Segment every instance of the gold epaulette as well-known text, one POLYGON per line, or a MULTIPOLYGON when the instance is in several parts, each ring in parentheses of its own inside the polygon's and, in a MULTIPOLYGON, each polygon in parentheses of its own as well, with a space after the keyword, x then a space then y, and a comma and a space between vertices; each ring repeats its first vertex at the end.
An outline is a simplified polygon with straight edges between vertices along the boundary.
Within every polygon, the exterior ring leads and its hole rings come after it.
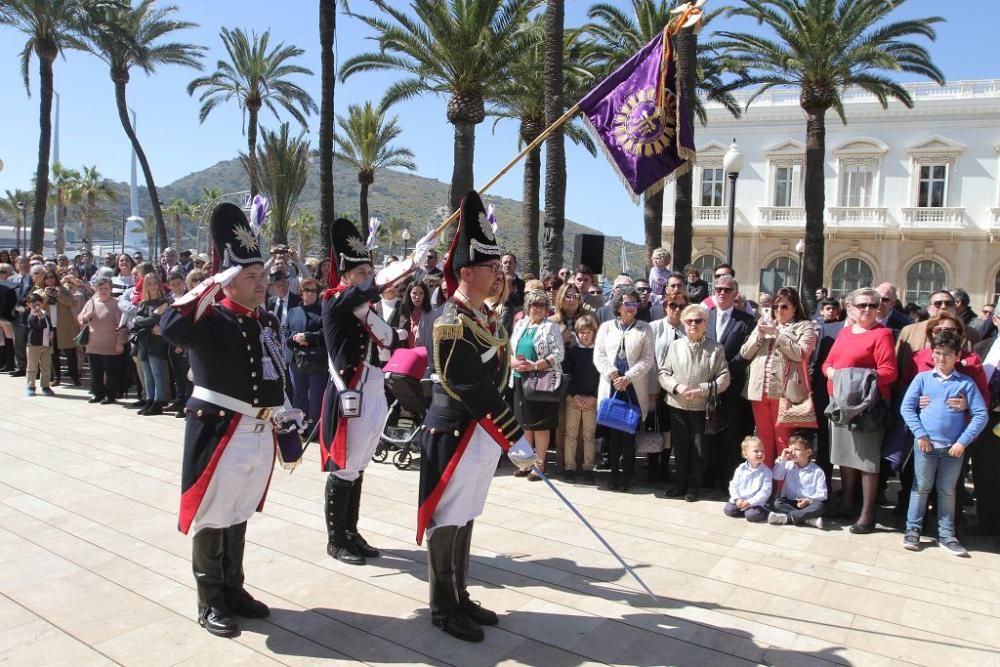
POLYGON ((446 303, 442 313, 436 320, 433 327, 433 337, 435 341, 446 340, 460 340, 463 336, 463 318, 459 317, 457 307, 452 303, 446 303))

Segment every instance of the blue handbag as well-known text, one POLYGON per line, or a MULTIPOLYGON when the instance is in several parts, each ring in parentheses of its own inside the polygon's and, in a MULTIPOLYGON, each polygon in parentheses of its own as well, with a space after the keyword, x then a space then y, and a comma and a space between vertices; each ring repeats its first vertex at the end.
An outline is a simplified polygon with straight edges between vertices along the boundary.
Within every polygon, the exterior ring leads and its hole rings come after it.
POLYGON ((602 426, 627 433, 636 433, 641 417, 641 411, 637 404, 631 401, 627 393, 625 399, 618 397, 622 392, 615 391, 613 395, 602 400, 598 407, 596 422, 602 426))

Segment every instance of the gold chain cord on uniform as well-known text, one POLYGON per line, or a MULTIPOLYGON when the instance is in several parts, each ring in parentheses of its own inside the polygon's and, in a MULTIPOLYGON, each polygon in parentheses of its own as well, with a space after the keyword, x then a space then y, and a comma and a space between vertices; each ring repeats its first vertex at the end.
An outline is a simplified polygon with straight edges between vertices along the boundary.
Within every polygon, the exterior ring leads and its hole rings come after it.
MULTIPOLYGON (((489 348, 496 348, 499 355, 499 348, 506 346, 509 341, 509 337, 503 324, 497 321, 498 330, 496 336, 476 320, 463 314, 458 314, 456 318, 469 328, 477 342, 489 348)), ((457 401, 461 402, 461 398, 453 391, 446 380, 448 367, 451 359, 450 353, 446 360, 442 360, 440 352, 440 340, 447 338, 460 342, 463 338, 452 335, 445 336, 446 326, 435 325, 433 338, 435 370, 438 376, 438 381, 447 395, 457 401)), ((499 375, 497 390, 502 393, 506 385, 510 370, 510 363, 509 354, 504 354, 503 372, 499 375)), ((457 328, 461 330, 463 325, 459 324, 457 328)))

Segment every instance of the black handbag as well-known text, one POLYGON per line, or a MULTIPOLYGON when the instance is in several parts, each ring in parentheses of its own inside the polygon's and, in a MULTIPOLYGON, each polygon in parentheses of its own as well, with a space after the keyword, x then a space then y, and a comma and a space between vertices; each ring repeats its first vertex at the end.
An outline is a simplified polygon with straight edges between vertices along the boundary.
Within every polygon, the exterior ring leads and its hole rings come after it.
POLYGON ((566 374, 549 369, 549 370, 533 372, 522 378, 522 389, 524 400, 536 402, 558 403, 562 401, 565 396, 568 385, 568 378, 566 374))
POLYGON ((296 347, 293 352, 293 357, 296 370, 303 373, 316 373, 328 370, 327 361, 327 357, 325 348, 319 347, 296 347))
POLYGON ((714 379, 709 382, 709 392, 706 399, 705 414, 706 421, 705 426, 705 433, 709 435, 715 435, 721 433, 726 427, 726 423, 721 408, 721 402, 718 395, 718 389, 716 381, 714 379))
POLYGON ((89 325, 83 325, 81 329, 78 333, 74 338, 74 342, 77 346, 84 347, 89 344, 90 330, 89 325))

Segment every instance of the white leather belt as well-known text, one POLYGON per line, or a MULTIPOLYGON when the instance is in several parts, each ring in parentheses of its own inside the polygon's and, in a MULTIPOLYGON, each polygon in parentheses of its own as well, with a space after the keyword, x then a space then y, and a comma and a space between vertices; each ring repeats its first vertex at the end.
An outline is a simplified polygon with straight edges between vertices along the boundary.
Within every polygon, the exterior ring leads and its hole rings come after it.
POLYGON ((265 421, 271 418, 281 406, 277 406, 260 408, 230 396, 199 386, 194 386, 191 397, 217 405, 222 408, 230 410, 258 420, 265 421))

